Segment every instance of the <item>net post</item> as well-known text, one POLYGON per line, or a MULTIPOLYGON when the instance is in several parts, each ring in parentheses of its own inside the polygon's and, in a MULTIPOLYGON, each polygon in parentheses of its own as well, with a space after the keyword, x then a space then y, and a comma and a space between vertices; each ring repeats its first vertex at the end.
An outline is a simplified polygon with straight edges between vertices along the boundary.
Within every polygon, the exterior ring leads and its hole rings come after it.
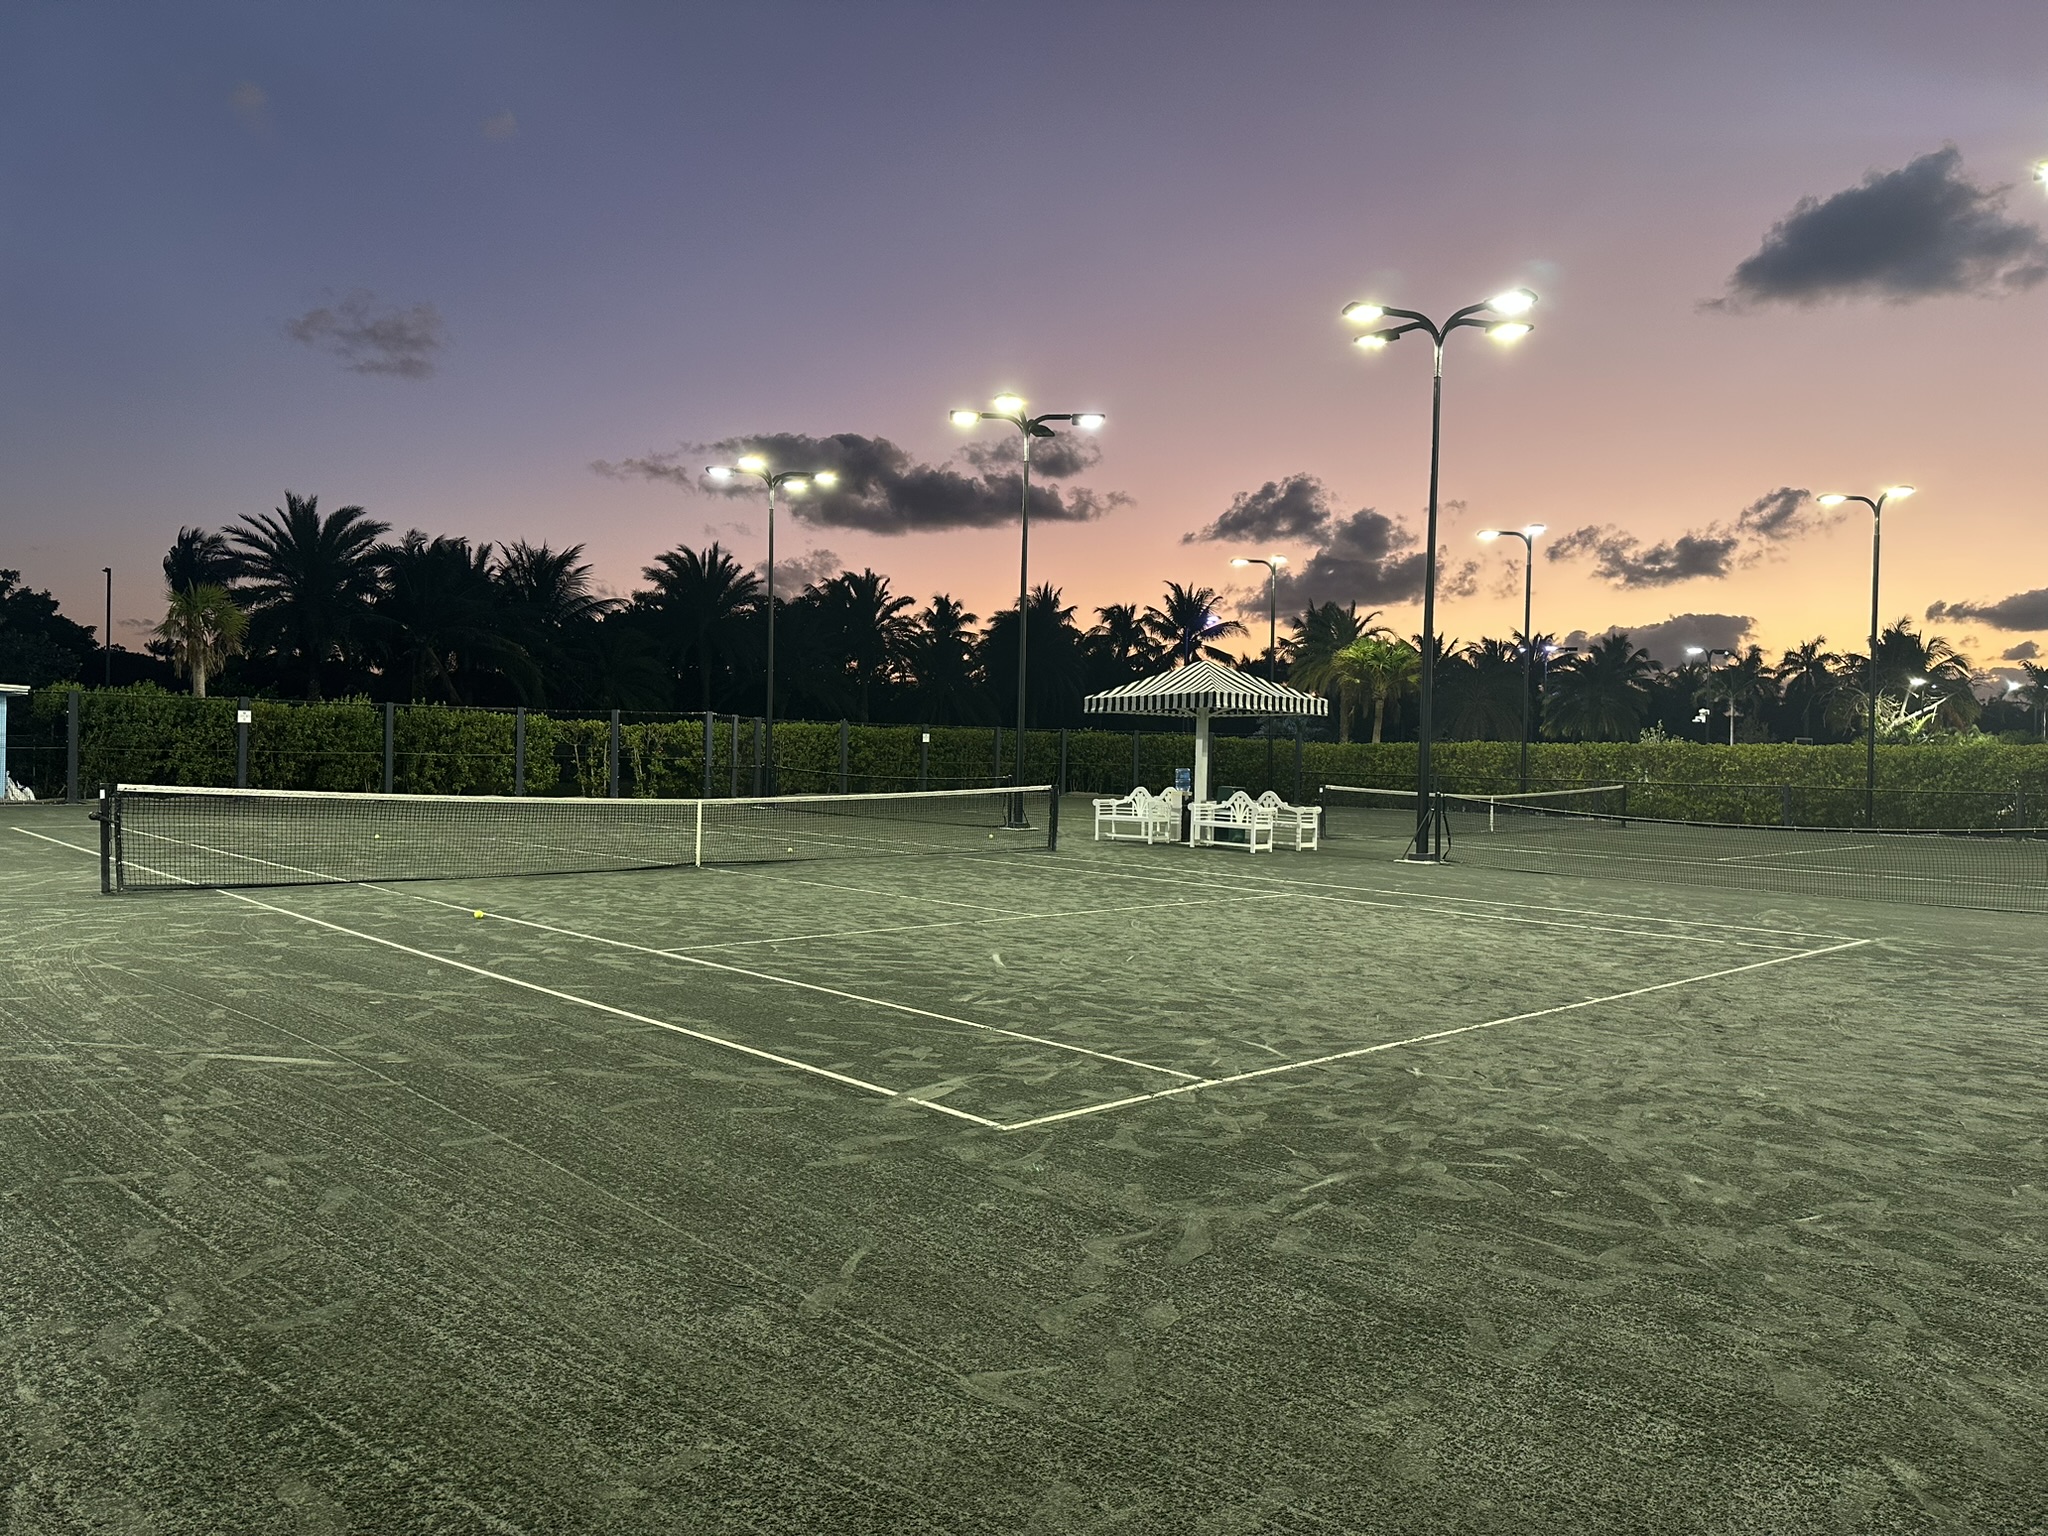
POLYGON ((705 799, 711 797, 715 746, 714 714, 709 710, 705 710, 703 725, 703 753, 702 794, 705 799))
POLYGON ((1630 785, 1625 782, 1620 786, 1619 807, 1620 820, 1623 827, 1627 826, 1627 817, 1629 790, 1630 785))
POLYGON ((843 718, 839 724, 839 762, 838 785, 839 794, 849 793, 850 749, 850 723, 843 718))
POLYGON ((248 787, 248 768, 251 706, 247 697, 241 697, 236 700, 235 713, 236 763, 235 770, 235 788, 242 789, 248 787))
POLYGON ((619 798, 620 790, 621 725, 619 709, 613 709, 610 714, 607 753, 607 798, 619 798))
POLYGON ((1057 851, 1061 802, 1064 786, 1064 760, 1060 780, 1053 785, 1049 797, 1049 805, 1047 817, 1047 850, 1057 851))
POLYGON ((383 705, 382 737, 382 791, 388 795, 394 791, 395 777, 395 726, 396 704, 388 701, 383 705))
POLYGON ((526 792, 527 727, 527 710, 522 706, 515 709, 513 795, 523 797, 526 792))
POLYGON ((100 869, 102 894, 111 894, 113 890, 113 818, 116 813, 113 798, 103 790, 98 820, 100 824, 100 869))

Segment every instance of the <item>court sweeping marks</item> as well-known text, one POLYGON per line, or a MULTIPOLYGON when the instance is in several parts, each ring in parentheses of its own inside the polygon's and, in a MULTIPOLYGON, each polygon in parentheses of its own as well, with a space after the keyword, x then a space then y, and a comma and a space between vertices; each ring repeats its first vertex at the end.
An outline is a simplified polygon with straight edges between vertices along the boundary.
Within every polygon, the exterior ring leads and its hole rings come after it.
MULTIPOLYGON (((1867 938, 1852 938, 1638 987, 1239 1073, 1211 1077, 843 989, 707 959, 679 948, 666 949, 486 909, 489 919, 758 981, 838 998, 842 1001, 925 1018, 1181 1079, 1171 1087, 1005 1122, 781 1054, 507 974, 229 890, 214 893, 252 907, 496 982, 663 1030, 1004 1133, 1053 1124, 1218 1087, 1225 1087, 1516 1023, 1526 1022, 1856 949, 1875 942, 1867 938)), ((380 896, 470 913, 474 906, 362 882, 356 887, 380 896)), ((88 855, 98 850, 17 827, 20 834, 88 855)), ((1451 908, 1411 908, 1436 916, 1471 916, 1451 908)), ((1130 909, 1151 910, 1183 903, 1144 903, 1130 909)), ((1285 891, 1254 893, 1269 900, 1287 895, 1285 891)), ((1013 914, 1047 919, 1061 914, 1013 914)), ((1089 909, 1088 916, 1116 909, 1089 909)), ((1208 905, 1242 898, 1225 897, 1208 905)))

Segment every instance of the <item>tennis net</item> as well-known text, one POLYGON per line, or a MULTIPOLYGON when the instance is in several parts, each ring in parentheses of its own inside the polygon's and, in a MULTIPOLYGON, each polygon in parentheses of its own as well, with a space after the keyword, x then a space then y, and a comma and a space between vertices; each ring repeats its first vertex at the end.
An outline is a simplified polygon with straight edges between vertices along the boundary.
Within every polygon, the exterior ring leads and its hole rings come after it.
POLYGON ((544 874, 941 854, 972 855, 1057 847, 1057 800, 1049 786, 898 793, 678 800, 399 795, 115 785, 100 802, 103 890, 316 884, 544 874))
MULTIPOLYGON (((1543 874, 1650 880, 1780 893, 1976 909, 2048 913, 2048 832, 2029 828, 1891 831, 1739 824, 1652 818, 1628 814, 1626 785, 1603 785, 1580 789, 1490 796, 1436 795, 1451 863, 1543 874)), ((1396 856, 1415 832, 1415 792, 1329 786, 1323 794, 1332 841, 1386 842, 1396 856)))

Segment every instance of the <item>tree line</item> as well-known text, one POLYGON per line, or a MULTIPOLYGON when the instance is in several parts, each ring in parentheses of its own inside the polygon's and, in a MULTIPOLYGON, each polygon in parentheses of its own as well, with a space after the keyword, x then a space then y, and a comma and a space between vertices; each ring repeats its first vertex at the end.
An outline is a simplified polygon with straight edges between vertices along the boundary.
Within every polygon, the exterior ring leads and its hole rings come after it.
MULTIPOLYGON (((626 598, 600 596, 580 545, 479 542, 411 530, 398 537, 356 505, 321 513, 316 498, 287 493, 282 507, 217 530, 182 528, 164 559, 165 615, 147 649, 161 676, 193 690, 280 696, 754 714, 763 708, 768 604, 762 580, 719 543, 661 553, 626 598)), ((1738 741, 1861 739, 1867 714, 1867 657, 1809 641, 1772 660, 1756 645, 1718 665, 1663 666, 1618 632, 1569 651, 1548 635, 1437 641, 1435 711, 1438 734, 1450 739, 1517 740, 1526 714, 1539 737, 1599 741, 1665 736, 1724 741, 1731 707, 1738 741)), ((1288 618, 1276 658, 1216 609, 1221 595, 1200 584, 1168 583, 1157 602, 1104 605, 1085 627, 1054 585, 1034 589, 1025 614, 1031 720, 1044 727, 1082 724, 1082 698, 1204 655, 1263 672, 1333 699, 1331 733, 1341 740, 1413 737, 1420 638, 1402 638, 1354 605, 1326 602, 1288 618)), ((812 582, 774 600, 778 716, 963 725, 1002 723, 1014 714, 1019 615, 1008 607, 984 619, 943 593, 922 606, 866 568, 812 582)), ((2029 663, 2025 687, 1987 703, 1973 694, 1969 659, 1902 619, 1879 635, 1880 734, 1899 739, 1978 730, 2023 733, 2048 726, 2048 670, 2029 663)), ((92 674, 93 633, 0 571, 0 671, 34 683, 92 674)))

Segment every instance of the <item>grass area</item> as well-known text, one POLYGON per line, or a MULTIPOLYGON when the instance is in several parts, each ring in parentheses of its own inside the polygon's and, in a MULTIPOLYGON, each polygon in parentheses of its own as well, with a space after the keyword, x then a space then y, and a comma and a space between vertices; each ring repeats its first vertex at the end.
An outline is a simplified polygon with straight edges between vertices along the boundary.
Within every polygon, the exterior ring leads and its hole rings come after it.
POLYGON ((2048 1531, 2038 920, 1388 862, 1377 848, 1268 856, 1089 843, 1075 802, 1061 853, 100 898, 92 830, 79 811, 24 807, 0 823, 0 1196, 0 1315, 13 1397, 0 1448, 10 1534, 56 1532, 1837 1532, 2048 1531))

